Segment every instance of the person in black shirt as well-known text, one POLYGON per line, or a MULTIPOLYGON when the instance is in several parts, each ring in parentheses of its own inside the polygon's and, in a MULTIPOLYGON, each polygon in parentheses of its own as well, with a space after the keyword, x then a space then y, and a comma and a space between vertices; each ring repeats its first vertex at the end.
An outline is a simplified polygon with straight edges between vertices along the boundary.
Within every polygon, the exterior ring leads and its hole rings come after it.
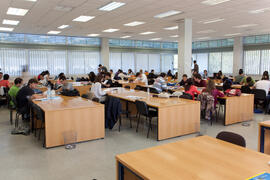
POLYGON ((112 87, 113 83, 111 78, 111 74, 108 72, 106 73, 105 74, 105 80, 102 84, 103 89, 104 88, 108 88, 112 87))
POLYGON ((154 79, 158 77, 156 76, 154 70, 152 69, 148 76, 148 79, 154 79))
POLYGON ((182 77, 182 79, 180 83, 179 84, 180 86, 184 86, 186 83, 188 78, 186 74, 185 73, 182 77))
POLYGON ((34 89, 36 89, 38 82, 36 79, 30 79, 27 86, 24 87, 19 90, 16 96, 17 106, 17 108, 19 108, 21 113, 25 115, 27 115, 27 117, 29 117, 29 113, 30 111, 28 99, 29 99, 33 100, 31 99, 42 98, 43 96, 44 95, 40 95, 34 94, 34 89))

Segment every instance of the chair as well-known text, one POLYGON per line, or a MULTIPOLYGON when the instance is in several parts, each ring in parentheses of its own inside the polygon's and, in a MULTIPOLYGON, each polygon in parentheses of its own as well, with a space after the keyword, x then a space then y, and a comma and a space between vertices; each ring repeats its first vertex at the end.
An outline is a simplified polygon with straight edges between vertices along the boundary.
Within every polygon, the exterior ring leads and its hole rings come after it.
POLYGON ((156 88, 150 87, 150 93, 159 94, 159 92, 156 88))
POLYGON ((123 88, 127 89, 130 89, 130 86, 126 86, 123 88))
POLYGON ((135 85, 137 86, 133 89, 136 90, 142 90, 142 86, 139 85, 135 85))
POLYGON ((179 97, 185 99, 193 100, 193 99, 192 95, 191 95, 187 93, 182 93, 184 94, 179 97))
POLYGON ((11 105, 12 99, 10 95, 8 93, 7 95, 7 106, 10 112, 10 123, 12 126, 13 122, 13 111, 17 110, 16 109, 16 107, 14 104, 13 106, 11 105))
POLYGON ((265 112, 266 114, 268 109, 267 104, 268 106, 267 102, 268 103, 266 98, 266 94, 265 90, 259 89, 252 89, 251 92, 251 94, 254 94, 254 102, 256 109, 258 108, 258 104, 262 104, 262 105, 266 106, 265 112))
POLYGON ((246 147, 246 142, 244 138, 240 135, 232 132, 223 131, 219 133, 216 137, 216 138, 230 143, 244 147, 246 147))
MULTIPOLYGON (((45 139, 46 141, 45 132, 45 115, 41 108, 37 105, 33 103, 32 106, 33 110, 35 114, 36 119, 41 121, 41 127, 39 129, 39 134, 38 139, 39 141, 41 136, 41 132, 44 128, 44 136, 43 147, 45 147, 45 139)), ((36 135, 36 131, 35 129, 35 133, 36 135)), ((36 126, 35 128, 37 128, 36 126)))
POLYGON ((149 122, 148 130, 147 134, 147 138, 149 138, 149 133, 151 128, 152 130, 152 124, 151 122, 153 117, 158 117, 158 113, 157 111, 149 110, 149 109, 146 103, 142 101, 136 100, 135 103, 139 116, 137 123, 136 133, 137 132, 138 132, 139 125, 140 121, 140 116, 142 115, 146 117, 146 121, 148 118, 149 122))
POLYGON ((250 94, 251 92, 251 90, 249 86, 242 86, 241 88, 241 92, 244 93, 250 94))

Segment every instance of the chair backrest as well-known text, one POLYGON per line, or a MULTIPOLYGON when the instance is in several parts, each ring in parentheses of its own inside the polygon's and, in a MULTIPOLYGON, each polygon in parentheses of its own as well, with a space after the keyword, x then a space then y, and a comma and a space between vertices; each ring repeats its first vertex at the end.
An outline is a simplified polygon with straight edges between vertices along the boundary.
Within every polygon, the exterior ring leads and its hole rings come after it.
POLYGON ((148 111, 149 113, 148 108, 148 107, 146 103, 142 101, 136 100, 135 103, 138 113, 144 115, 144 116, 148 116, 148 111))
POLYGON ((40 107, 34 103, 32 103, 32 105, 33 111, 34 111, 36 116, 39 120, 44 121, 45 120, 44 117, 44 113, 40 107))
POLYGON ((242 86, 241 88, 241 92, 244 93, 250 94, 251 92, 251 90, 249 86, 242 86))
POLYGON ((246 147, 246 142, 244 138, 240 135, 232 132, 223 131, 219 133, 216 137, 216 138, 224 141, 229 142, 233 144, 238 145, 244 147, 246 147))
POLYGON ((100 100, 97 98, 95 97, 91 99, 93 100, 91 101, 98 102, 99 104, 100 100))
POLYGON ((180 98, 192 100, 193 99, 192 95, 191 95, 187 93, 182 93, 184 94, 180 96, 180 98))
POLYGON ((147 87, 142 87, 144 86, 140 87, 143 88, 141 90, 145 92, 147 92, 147 87))
POLYGON ((259 89, 252 89, 251 94, 254 94, 254 99, 257 100, 265 100, 266 98, 266 94, 265 90, 259 89))
POLYGON ((127 89, 130 89, 130 86, 126 86, 123 88, 127 89))
POLYGON ((156 88, 150 87, 150 93, 159 94, 159 92, 156 88))
POLYGON ((142 86, 139 85, 135 85, 137 86, 133 89, 136 90, 142 90, 142 86))

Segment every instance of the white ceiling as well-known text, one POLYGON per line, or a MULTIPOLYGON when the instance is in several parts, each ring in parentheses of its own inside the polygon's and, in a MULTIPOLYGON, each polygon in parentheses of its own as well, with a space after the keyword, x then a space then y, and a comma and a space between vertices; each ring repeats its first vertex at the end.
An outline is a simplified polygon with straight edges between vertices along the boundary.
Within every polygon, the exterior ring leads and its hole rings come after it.
MULTIPOLYGON (((177 26, 176 20, 187 18, 193 19, 193 39, 198 40, 203 37, 210 37, 213 39, 228 38, 223 35, 227 34, 242 33, 242 35, 265 34, 270 32, 270 11, 258 14, 250 14, 249 11, 270 7, 270 0, 234 0, 213 6, 208 6, 200 3, 203 0, 115 0, 127 4, 115 10, 109 12, 99 11, 98 8, 111 2, 110 0, 37 0, 37 2, 31 2, 23 0, 0 0, 0 22, 1 24, 3 19, 16 20, 20 20, 19 25, 15 27, 14 32, 21 33, 46 34, 48 31, 55 30, 65 23, 72 27, 63 30, 60 35, 85 36, 88 34, 101 34, 101 37, 117 38, 128 35, 132 36, 132 39, 137 39, 148 40, 154 38, 162 38, 162 41, 175 41, 178 39, 169 37, 178 34, 178 30, 167 31, 163 29, 166 27, 177 26), (6 14, 8 7, 31 9, 24 17, 7 15, 6 14), (185 13, 161 19, 153 18, 156 15, 171 10, 179 10, 185 13), (81 15, 97 16, 95 18, 85 23, 75 22, 71 21, 81 15), (224 18, 225 20, 220 22, 209 24, 198 23, 201 21, 214 18, 224 18), (143 21, 147 23, 133 27, 127 27, 122 25, 134 21, 143 21), (67 12, 55 10, 56 6, 69 7, 73 9, 67 12), (243 28, 232 28, 235 26, 245 24, 258 24, 258 26, 243 28), (111 28, 121 29, 120 31, 111 33, 105 33, 101 31, 111 28), (140 35, 139 32, 152 31, 158 33, 149 35, 140 35), (212 30, 217 31, 206 34, 198 34, 199 31, 212 30)), ((0 24, 1 27, 13 27, 6 25, 0 24)))

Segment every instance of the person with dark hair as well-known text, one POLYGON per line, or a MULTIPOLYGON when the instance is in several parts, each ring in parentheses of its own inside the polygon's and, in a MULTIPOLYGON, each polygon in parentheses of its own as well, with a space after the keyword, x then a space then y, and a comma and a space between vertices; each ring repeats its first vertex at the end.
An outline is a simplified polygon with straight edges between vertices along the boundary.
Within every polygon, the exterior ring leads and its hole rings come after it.
POLYGON ((4 79, 0 81, 0 87, 10 88, 9 77, 9 75, 8 74, 4 74, 3 78, 4 79))
POLYGON ((181 82, 179 84, 180 86, 184 86, 186 83, 188 78, 187 74, 183 74, 181 82))
POLYGON ((206 87, 206 81, 202 79, 201 75, 200 74, 196 74, 195 76, 194 74, 194 85, 198 87, 206 87))
POLYGON ((128 74, 126 75, 130 76, 134 75, 134 74, 132 70, 133 69, 128 69, 128 74))
POLYGON ((269 80, 269 75, 268 71, 264 71, 263 74, 262 79, 266 79, 269 80))
POLYGON ((171 71, 172 70, 168 70, 167 75, 167 77, 173 77, 173 75, 171 71))
POLYGON ((208 79, 208 74, 207 70, 204 70, 203 77, 201 78, 205 79, 208 79))
POLYGON ((252 78, 253 77, 248 76, 250 77, 244 77, 240 84, 242 85, 251 87, 254 86, 255 82, 252 78))
POLYGON ((105 74, 105 80, 102 84, 103 89, 104 88, 108 88, 112 87, 113 83, 111 78, 111 74, 108 72, 106 73, 105 74))
POLYGON ((91 83, 95 83, 94 82, 96 78, 96 76, 94 72, 92 71, 91 71, 88 76, 89 76, 89 80, 91 83))
POLYGON ((0 80, 2 80, 3 76, 3 72, 0 72, 0 80))
POLYGON ((265 91, 266 93, 267 99, 269 103, 270 98, 270 95, 268 95, 270 90, 270 82, 267 76, 264 76, 262 79, 255 83, 254 88, 257 89, 261 89, 265 91))
POLYGON ((136 73, 136 78, 134 82, 137 83, 145 83, 147 85, 148 84, 148 80, 145 75, 144 77, 143 74, 141 72, 137 72, 139 73, 136 73))
MULTIPOLYGON (((61 91, 63 89, 61 89, 64 85, 66 82, 66 77, 64 76, 60 76, 59 80, 55 83, 55 90, 61 91)), ((51 89, 53 89, 52 87, 51 89)))
POLYGON ((189 78, 185 84, 184 89, 185 89, 185 93, 187 93, 191 95, 194 100, 195 93, 196 94, 198 95, 202 93, 196 89, 198 88, 192 84, 194 83, 193 82, 191 78, 189 78))
POLYGON ((149 79, 155 79, 156 77, 154 70, 155 69, 152 69, 148 76, 149 79))
POLYGON ((13 101, 14 100, 15 100, 17 94, 20 89, 20 88, 23 84, 23 80, 20 78, 16 78, 14 81, 14 85, 12 86, 8 92, 8 93, 11 98, 10 104, 13 108, 15 104, 13 101))
POLYGON ((195 70, 198 74, 199 72, 199 67, 196 60, 194 60, 193 63, 194 63, 194 67, 193 72, 195 72, 195 70))
POLYGON ((114 75, 115 76, 112 69, 110 69, 111 79, 114 79, 114 75))
POLYGON ((227 78, 228 79, 224 80, 223 85, 223 90, 224 92, 229 89, 231 89, 232 83, 232 81, 231 80, 227 78))
POLYGON ((38 98, 42 98, 43 96, 44 95, 39 95, 34 93, 34 89, 36 89, 38 82, 36 79, 30 79, 27 86, 21 88, 18 92, 16 96, 17 106, 17 107, 22 110, 20 111, 24 113, 22 114, 26 114, 28 118, 29 112, 30 112, 28 99, 32 100, 38 98))
POLYGON ((163 91, 163 90, 167 90, 168 88, 167 89, 167 84, 165 79, 166 75, 165 73, 161 73, 155 81, 153 85, 153 89, 154 87, 159 93, 163 91))
POLYGON ((220 80, 224 78, 224 76, 221 70, 217 73, 217 79, 219 79, 220 80))
POLYGON ((102 84, 101 84, 103 77, 101 76, 97 76, 95 80, 95 82, 96 83, 92 84, 91 91, 96 98, 98 98, 101 103, 105 102, 106 98, 106 92, 102 90, 102 84))
POLYGON ((178 78, 178 72, 176 72, 174 76, 174 80, 177 80, 178 78))
POLYGON ((213 96, 214 98, 214 108, 216 108, 216 105, 218 101, 217 100, 218 97, 224 97, 224 93, 219 91, 219 90, 216 89, 215 83, 214 81, 210 79, 210 81, 209 79, 207 85, 206 89, 205 89, 201 92, 206 92, 213 96))
POLYGON ((240 84, 243 79, 245 76, 244 77, 244 73, 243 69, 239 69, 239 75, 236 76, 234 80, 235 85, 236 84, 240 84))

